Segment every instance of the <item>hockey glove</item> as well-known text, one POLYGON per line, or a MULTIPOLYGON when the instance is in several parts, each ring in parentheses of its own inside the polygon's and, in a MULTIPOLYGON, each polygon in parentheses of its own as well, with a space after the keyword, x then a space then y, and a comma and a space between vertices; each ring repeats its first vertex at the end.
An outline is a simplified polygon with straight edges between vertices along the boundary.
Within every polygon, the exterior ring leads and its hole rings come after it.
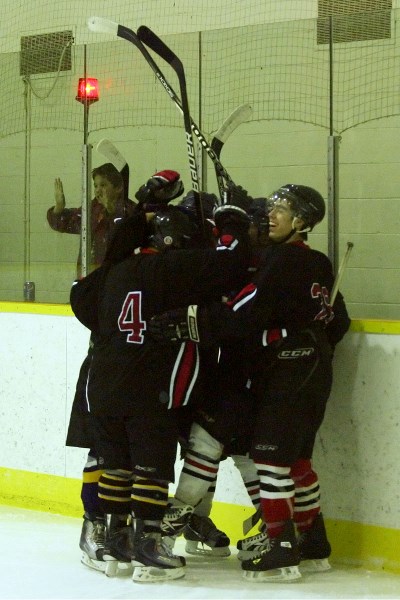
POLYGON ((184 190, 184 187, 178 172, 170 170, 163 170, 153 175, 147 182, 147 183, 141 186, 136 193, 135 196, 141 206, 147 211, 153 211, 160 207, 160 205, 165 205, 182 194, 184 190))
POLYGON ((248 212, 253 202, 253 198, 249 196, 247 191, 240 186, 236 186, 233 184, 228 184, 223 204, 215 209, 214 214, 215 223, 219 231, 221 231, 228 221, 243 225, 243 227, 248 227, 250 220, 248 212))
POLYGON ((154 340, 164 342, 180 342, 189 341, 200 342, 200 337, 198 327, 197 317, 198 305, 191 305, 187 307, 168 311, 160 315, 154 316, 147 324, 147 331, 154 340))

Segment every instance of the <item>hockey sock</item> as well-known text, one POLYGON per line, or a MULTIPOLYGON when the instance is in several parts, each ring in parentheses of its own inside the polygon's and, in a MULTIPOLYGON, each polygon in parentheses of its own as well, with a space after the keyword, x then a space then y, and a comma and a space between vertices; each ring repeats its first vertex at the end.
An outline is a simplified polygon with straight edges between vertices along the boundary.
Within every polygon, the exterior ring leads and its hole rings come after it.
POLYGON ((168 501, 168 482, 161 480, 136 477, 132 487, 132 511, 136 518, 141 520, 145 523, 147 531, 158 531, 160 527, 160 522, 163 518, 168 501))
POLYGON ((214 438, 199 425, 195 422, 191 428, 189 440, 190 449, 186 453, 183 466, 176 491, 175 497, 182 502, 196 507, 206 494, 210 485, 213 484, 217 475, 221 454, 222 456, 223 445, 214 438))
POLYGON ((257 511, 260 507, 260 481, 256 466, 251 458, 245 455, 232 455, 232 459, 236 467, 239 471, 247 492, 253 505, 257 511))
POLYGON ((130 471, 118 470, 105 470, 100 478, 98 489, 100 506, 103 513, 112 514, 129 514, 131 511, 131 492, 133 479, 133 475, 130 471))
POLYGON ((318 476, 312 468, 311 460, 300 459, 292 466, 291 475, 295 484, 294 511, 294 520, 298 531, 301 533, 309 529, 320 511, 320 490, 318 476))
POLYGON ((194 512, 198 516, 205 517, 209 517, 212 507, 212 503, 214 498, 216 487, 216 476, 213 482, 209 487, 205 495, 197 506, 195 507, 194 512))
POLYGON ((260 482, 256 466, 251 458, 247 455, 232 455, 232 459, 236 467, 239 471, 243 482, 250 499, 255 509, 255 513, 243 521, 243 532, 246 536, 250 530, 255 526, 262 517, 260 502, 260 482))
POLYGON ((285 522, 293 518, 294 492, 294 483, 290 476, 290 467, 281 466, 261 463, 256 463, 257 470, 260 478, 261 507, 263 518, 266 524, 269 537, 273 538, 279 536, 283 531, 285 522))
POLYGON ((87 516, 90 518, 101 515, 102 513, 99 502, 98 495, 98 483, 103 471, 99 469, 98 460, 94 453, 89 452, 86 463, 83 470, 82 477, 81 498, 84 510, 87 516))

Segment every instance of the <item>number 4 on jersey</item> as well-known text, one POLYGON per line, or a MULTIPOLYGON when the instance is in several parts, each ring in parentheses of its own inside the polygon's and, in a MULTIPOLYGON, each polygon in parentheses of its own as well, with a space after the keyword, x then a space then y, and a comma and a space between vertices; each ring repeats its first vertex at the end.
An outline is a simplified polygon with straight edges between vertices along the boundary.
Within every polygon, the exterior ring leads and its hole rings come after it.
POLYGON ((141 317, 141 292, 137 291, 130 291, 127 295, 123 304, 122 309, 118 318, 118 325, 121 332, 126 332, 129 334, 126 339, 127 343, 133 343, 142 344, 144 340, 142 333, 146 328, 146 324, 141 317))

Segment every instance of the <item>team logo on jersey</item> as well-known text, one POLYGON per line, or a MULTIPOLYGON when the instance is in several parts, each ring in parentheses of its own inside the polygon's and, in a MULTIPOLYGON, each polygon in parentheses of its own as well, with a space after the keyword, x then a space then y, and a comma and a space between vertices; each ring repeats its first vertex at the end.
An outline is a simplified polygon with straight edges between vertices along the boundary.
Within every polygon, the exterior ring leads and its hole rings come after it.
POLYGON ((311 356, 315 351, 316 350, 312 347, 307 347, 309 348, 300 348, 288 350, 282 350, 282 351, 278 353, 278 358, 281 359, 296 359, 304 357, 311 356))

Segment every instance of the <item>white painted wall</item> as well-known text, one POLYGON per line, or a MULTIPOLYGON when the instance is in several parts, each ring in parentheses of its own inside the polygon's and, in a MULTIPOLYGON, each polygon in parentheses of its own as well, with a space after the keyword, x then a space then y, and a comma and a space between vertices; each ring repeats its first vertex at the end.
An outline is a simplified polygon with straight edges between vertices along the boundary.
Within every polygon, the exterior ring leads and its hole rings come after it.
MULTIPOLYGON (((315 464, 321 479, 323 511, 328 518, 351 521, 400 529, 400 465, 398 459, 400 440, 400 422, 398 406, 400 336, 357 333, 350 332, 337 348, 335 359, 335 381, 325 420, 318 437, 315 453, 315 464)), ((80 479, 87 454, 85 450, 65 447, 64 443, 79 367, 86 354, 89 332, 73 317, 4 313, 0 313, 0 349, 1 363, 0 386, 0 418, 2 425, 0 444, 0 466, 80 479)), ((242 487, 240 478, 231 460, 222 462, 215 500, 242 505, 250 505, 242 487)), ((180 464, 178 460, 175 468, 179 472, 180 464)))

